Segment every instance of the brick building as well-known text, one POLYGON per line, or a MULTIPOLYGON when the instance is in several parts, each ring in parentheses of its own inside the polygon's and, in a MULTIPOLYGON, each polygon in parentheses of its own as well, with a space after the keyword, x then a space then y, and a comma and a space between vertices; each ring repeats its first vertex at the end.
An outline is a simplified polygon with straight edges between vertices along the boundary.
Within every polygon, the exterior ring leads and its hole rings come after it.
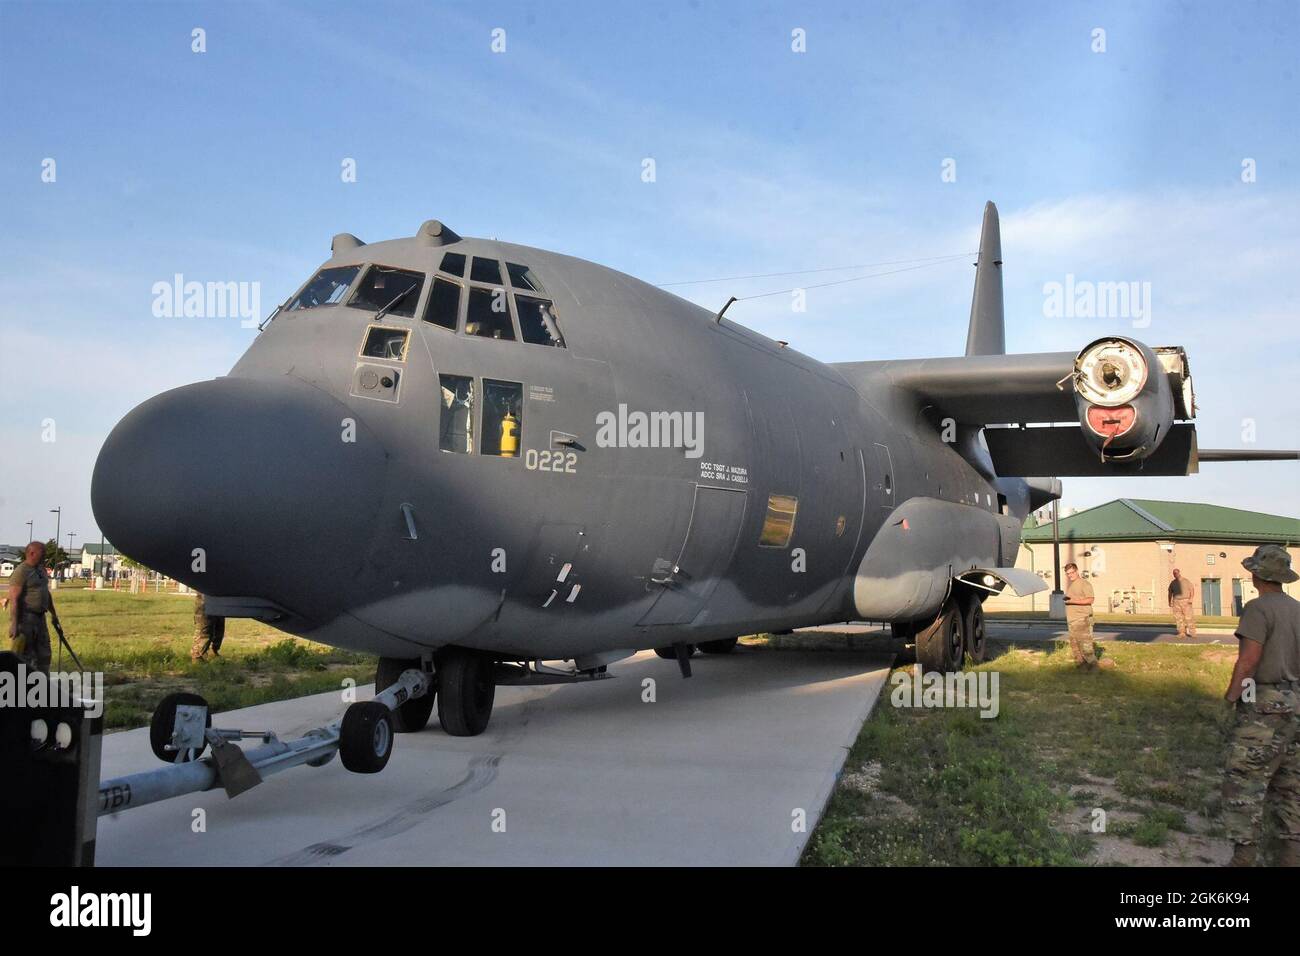
MULTIPOLYGON (((1240 614, 1241 606, 1255 596, 1250 574, 1240 564, 1259 544, 1276 543, 1287 547, 1295 566, 1300 570, 1300 519, 1203 504, 1124 498, 1060 518, 1061 563, 1075 562, 1094 587, 1097 612, 1169 614, 1167 591, 1174 567, 1195 587, 1194 606, 1201 616, 1240 614)), ((1016 566, 1037 572, 1051 587, 1053 576, 1053 529, 1050 520, 1026 526, 1016 566)), ((990 610, 1047 610, 1048 600, 1046 592, 1027 598, 993 598, 985 606, 990 610)), ((1300 598, 1300 586, 1287 584, 1286 592, 1300 598)))

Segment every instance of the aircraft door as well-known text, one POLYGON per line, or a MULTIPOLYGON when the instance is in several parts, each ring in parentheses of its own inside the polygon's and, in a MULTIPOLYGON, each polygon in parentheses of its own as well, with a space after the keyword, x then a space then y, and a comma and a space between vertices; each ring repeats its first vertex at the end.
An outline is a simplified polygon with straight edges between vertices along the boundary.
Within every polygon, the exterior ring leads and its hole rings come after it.
POLYGON ((730 567, 745 514, 746 494, 743 490, 696 485, 691 517, 684 541, 675 562, 658 567, 652 580, 664 588, 638 625, 690 623, 703 608, 730 567))

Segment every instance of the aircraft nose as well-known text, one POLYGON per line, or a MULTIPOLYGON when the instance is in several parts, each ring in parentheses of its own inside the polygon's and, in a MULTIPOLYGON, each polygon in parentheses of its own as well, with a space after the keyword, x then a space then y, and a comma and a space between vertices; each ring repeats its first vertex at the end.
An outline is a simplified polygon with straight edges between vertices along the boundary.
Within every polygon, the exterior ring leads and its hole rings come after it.
POLYGON ((290 378, 272 380, 224 378, 170 390, 136 407, 112 430, 99 454, 92 479, 92 507, 100 529, 121 553, 211 595, 269 597, 294 610, 295 595, 304 594, 304 582, 328 580, 355 573, 383 491, 387 455, 380 441, 357 414, 318 389, 290 378))

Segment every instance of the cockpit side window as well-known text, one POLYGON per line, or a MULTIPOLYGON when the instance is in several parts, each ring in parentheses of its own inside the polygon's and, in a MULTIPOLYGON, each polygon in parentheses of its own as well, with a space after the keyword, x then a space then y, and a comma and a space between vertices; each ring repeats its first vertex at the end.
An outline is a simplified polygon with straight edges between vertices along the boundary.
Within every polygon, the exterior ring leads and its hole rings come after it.
POLYGON ((348 303, 348 306, 375 311, 385 310, 385 314, 409 318, 413 317, 424 281, 424 273, 404 270, 376 264, 370 266, 348 303))
POLYGON ((522 340, 527 343, 565 348, 565 344, 559 328, 554 306, 550 301, 530 296, 515 294, 515 300, 522 340))
POLYGON ((345 296, 353 281, 360 270, 361 266, 344 266, 321 269, 286 308, 285 312, 338 304, 345 296))
POLYGON ((461 288, 460 284, 436 276, 423 317, 425 321, 455 332, 458 323, 461 288))
POLYGON ((512 341, 516 338, 504 288, 493 289, 470 287, 465 330, 466 334, 512 341))
POLYGON ((521 440, 523 409, 523 383, 493 380, 484 378, 483 383, 484 404, 483 402, 481 449, 483 455, 501 457, 519 457, 521 440))
POLYGON ((471 281, 488 283, 499 286, 503 284, 500 261, 475 256, 472 261, 471 274, 471 281))
POLYGON ((545 290, 535 272, 528 267, 513 263, 506 263, 511 285, 514 289, 539 293, 545 295, 545 290))
POLYGON ((441 397, 440 434, 439 445, 441 451, 468 454, 473 452, 473 421, 475 400, 474 379, 467 376, 440 374, 441 397))

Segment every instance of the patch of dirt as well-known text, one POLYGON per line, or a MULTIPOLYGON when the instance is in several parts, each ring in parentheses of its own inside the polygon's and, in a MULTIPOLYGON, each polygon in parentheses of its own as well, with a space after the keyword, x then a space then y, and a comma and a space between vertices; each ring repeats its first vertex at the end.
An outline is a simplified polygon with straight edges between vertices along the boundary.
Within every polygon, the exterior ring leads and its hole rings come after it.
POLYGON ((855 771, 847 771, 840 777, 839 786, 851 792, 855 792, 871 798, 874 804, 878 804, 884 814, 905 819, 914 819, 917 813, 912 806, 901 799, 880 789, 880 779, 883 767, 879 761, 871 761, 855 771))

